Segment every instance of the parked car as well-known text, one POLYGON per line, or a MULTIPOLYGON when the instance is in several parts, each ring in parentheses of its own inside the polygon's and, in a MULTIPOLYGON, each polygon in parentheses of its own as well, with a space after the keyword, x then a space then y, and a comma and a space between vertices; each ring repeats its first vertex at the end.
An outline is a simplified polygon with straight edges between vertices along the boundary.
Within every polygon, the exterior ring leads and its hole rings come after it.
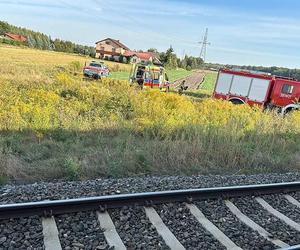
POLYGON ((108 77, 110 73, 108 68, 103 62, 99 62, 93 61, 91 62, 83 68, 83 73, 85 77, 96 79, 100 79, 103 77, 108 77))

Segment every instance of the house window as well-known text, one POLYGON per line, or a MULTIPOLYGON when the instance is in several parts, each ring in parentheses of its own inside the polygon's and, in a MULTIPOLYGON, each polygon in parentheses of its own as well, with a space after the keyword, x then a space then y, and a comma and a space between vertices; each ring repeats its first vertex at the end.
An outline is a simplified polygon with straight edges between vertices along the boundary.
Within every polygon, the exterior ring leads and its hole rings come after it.
POLYGON ((116 52, 116 48, 112 48, 112 52, 116 53, 114 52, 116 52))
POLYGON ((282 91, 280 91, 284 94, 288 94, 288 95, 292 94, 294 87, 294 86, 288 84, 284 84, 282 88, 282 91))
POLYGON ((108 41, 104 42, 108 45, 110 45, 110 42, 108 41))
POLYGON ((100 47, 100 50, 103 51, 106 49, 104 47, 100 47))

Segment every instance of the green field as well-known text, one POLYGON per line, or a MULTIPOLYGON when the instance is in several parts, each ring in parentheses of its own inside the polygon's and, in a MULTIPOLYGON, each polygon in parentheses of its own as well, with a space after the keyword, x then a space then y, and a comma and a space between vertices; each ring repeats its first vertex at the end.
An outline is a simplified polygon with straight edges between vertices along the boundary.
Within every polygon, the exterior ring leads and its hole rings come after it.
POLYGON ((111 72, 110 78, 114 79, 123 80, 128 80, 129 78, 129 72, 111 72))
POLYGON ((169 78, 170 81, 173 82, 176 80, 187 77, 188 76, 194 73, 192 72, 194 71, 188 71, 184 69, 169 69, 168 71, 167 69, 167 74, 169 78))
POLYGON ((206 71, 205 74, 205 79, 201 86, 201 90, 209 91, 213 91, 215 84, 217 76, 217 72, 210 71, 206 71))

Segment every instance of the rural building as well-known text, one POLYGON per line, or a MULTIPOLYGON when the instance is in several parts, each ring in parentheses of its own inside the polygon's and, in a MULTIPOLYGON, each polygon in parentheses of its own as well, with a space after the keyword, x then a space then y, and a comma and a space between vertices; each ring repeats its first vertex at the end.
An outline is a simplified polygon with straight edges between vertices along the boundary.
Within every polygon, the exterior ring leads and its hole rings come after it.
POLYGON ((115 61, 116 60, 119 61, 120 56, 121 56, 126 52, 124 51, 129 51, 130 49, 118 40, 112 39, 113 38, 109 38, 96 42, 96 58, 104 59, 108 59, 107 60, 113 57, 115 61))
POLYGON ((160 63, 158 56, 154 53, 148 52, 140 52, 132 51, 125 45, 118 40, 117 40, 110 38, 106 38, 106 39, 96 42, 96 58, 108 60, 120 61, 126 63, 126 62, 135 63, 140 63, 140 62, 144 63, 151 62, 160 63))
POLYGON ((16 34, 10 33, 5 33, 3 36, 4 39, 12 40, 18 42, 26 42, 27 40, 28 39, 24 36, 16 34))

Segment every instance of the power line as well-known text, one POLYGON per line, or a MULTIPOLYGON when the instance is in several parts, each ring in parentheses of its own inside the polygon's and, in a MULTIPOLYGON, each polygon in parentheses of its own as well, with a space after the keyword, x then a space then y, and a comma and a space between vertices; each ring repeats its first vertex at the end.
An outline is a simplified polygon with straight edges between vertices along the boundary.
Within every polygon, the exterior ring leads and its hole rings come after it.
POLYGON ((212 43, 208 42, 208 28, 206 28, 206 31, 202 41, 203 42, 199 42, 199 44, 202 44, 200 55, 200 58, 204 60, 202 61, 205 62, 206 58, 207 49, 207 45, 209 45, 212 43))

